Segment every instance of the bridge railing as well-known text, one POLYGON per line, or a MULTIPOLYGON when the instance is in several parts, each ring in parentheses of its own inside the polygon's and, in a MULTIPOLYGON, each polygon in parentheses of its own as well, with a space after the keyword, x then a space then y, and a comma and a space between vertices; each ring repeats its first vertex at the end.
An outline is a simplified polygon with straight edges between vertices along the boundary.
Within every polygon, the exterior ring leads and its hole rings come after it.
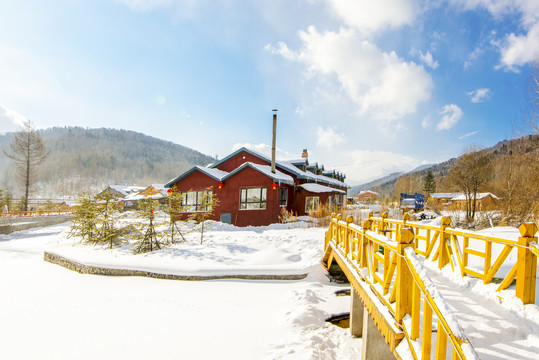
POLYGON ((450 228, 451 221, 450 217, 442 217, 440 226, 427 225, 408 221, 409 217, 406 213, 401 220, 389 219, 385 213, 380 217, 372 217, 372 230, 394 240, 399 231, 404 227, 412 229, 416 238, 413 245, 416 253, 437 262, 440 269, 449 263, 453 270, 459 269, 461 276, 473 276, 483 280, 485 284, 491 283, 497 275, 501 282, 498 287, 498 291, 508 288, 516 277, 516 296, 522 300, 524 304, 535 303, 536 277, 537 258, 539 254, 539 247, 537 243, 537 226, 533 223, 523 223, 519 229, 521 236, 516 240, 484 235, 479 233, 450 228), (506 274, 499 270, 504 267, 506 274), (514 256, 508 256, 514 251, 514 256), (469 261, 472 256, 474 261, 469 261))
POLYGON ((415 253, 414 244, 415 235, 411 229, 402 227, 396 232, 394 240, 372 230, 374 225, 373 220, 364 220, 361 227, 352 223, 352 216, 342 222, 342 215, 333 216, 325 241, 326 251, 331 247, 340 253, 347 263, 370 287, 380 301, 387 307, 395 322, 404 332, 413 355, 417 359, 430 359, 433 352, 436 359, 445 359, 448 347, 454 359, 476 359, 477 355, 455 320, 451 311, 429 279, 415 253), (432 327, 433 321, 438 325, 434 333, 432 327))

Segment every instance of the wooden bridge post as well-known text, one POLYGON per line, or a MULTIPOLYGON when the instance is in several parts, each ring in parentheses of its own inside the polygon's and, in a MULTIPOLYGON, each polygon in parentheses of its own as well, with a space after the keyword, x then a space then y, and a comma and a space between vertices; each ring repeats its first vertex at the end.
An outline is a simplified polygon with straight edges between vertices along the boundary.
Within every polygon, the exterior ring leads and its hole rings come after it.
POLYGON ((405 315, 412 313, 412 305, 413 277, 404 257, 404 250, 406 247, 413 246, 414 236, 414 231, 410 228, 404 228, 398 233, 397 238, 398 245, 397 246, 397 264, 395 284, 396 288, 396 301, 395 306, 396 308, 395 319, 397 323, 402 324, 402 320, 405 315))
POLYGON ((531 304, 535 303, 535 293, 537 257, 528 249, 530 242, 537 242, 538 237, 535 237, 538 229, 535 223, 523 223, 519 229, 521 236, 518 240, 517 278, 516 283, 516 296, 522 300, 523 304, 531 304))
MULTIPOLYGON (((345 248, 344 248, 346 257, 347 256, 350 255, 350 250, 351 246, 350 241, 350 233, 349 224, 353 222, 353 218, 352 216, 348 216, 346 219, 346 226, 344 238, 345 238, 344 241, 345 248)), ((350 258, 352 259, 352 255, 350 258)))
POLYGON ((444 216, 441 220, 440 234, 439 238, 438 255, 437 253, 438 261, 438 266, 440 270, 449 263, 449 255, 448 250, 446 244, 449 239, 450 235, 445 232, 445 229, 450 226, 451 222, 451 217, 444 216))
POLYGON ((387 224, 384 220, 388 218, 388 214, 389 213, 385 212, 381 214, 382 221, 380 227, 377 229, 379 230, 378 233, 384 235, 386 235, 386 230, 387 224))
POLYGON ((359 252, 360 250, 360 255, 359 260, 360 268, 363 268, 368 267, 368 241, 366 236, 366 232, 372 228, 372 220, 368 219, 370 220, 364 220, 362 221, 362 225, 361 242, 359 252))
POLYGON ((330 241, 333 236, 334 226, 333 219, 335 218, 336 214, 334 213, 332 213, 330 217, 330 222, 328 230, 326 233, 324 247, 324 251, 326 251, 328 247, 330 241))

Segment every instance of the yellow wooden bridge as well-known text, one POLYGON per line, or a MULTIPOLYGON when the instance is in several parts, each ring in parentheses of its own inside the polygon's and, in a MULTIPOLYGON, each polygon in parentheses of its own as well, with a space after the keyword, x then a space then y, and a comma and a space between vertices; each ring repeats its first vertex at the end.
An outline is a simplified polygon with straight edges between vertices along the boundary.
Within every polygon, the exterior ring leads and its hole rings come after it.
POLYGON ((381 217, 370 217, 359 225, 354 224, 351 215, 344 220, 341 215, 333 215, 325 240, 324 261, 328 268, 335 261, 345 274, 353 287, 352 296, 350 328, 352 335, 363 337, 362 359, 410 358, 419 359, 480 359, 478 354, 457 321, 452 310, 425 271, 424 261, 435 261, 440 269, 448 265, 463 276, 471 276, 481 279, 485 284, 492 283, 503 264, 506 268, 510 253, 514 250, 519 255, 499 284, 498 291, 506 289, 516 280, 516 296, 525 304, 535 304, 536 269, 539 252, 536 235, 538 227, 533 223, 521 224, 519 241, 494 237, 450 228, 451 218, 443 217, 439 226, 409 222, 409 215, 404 215, 403 220, 389 219, 385 212, 381 217), (474 257, 474 266, 470 266, 470 257, 474 257), (481 270, 477 269, 478 260, 483 266, 481 270), (493 252, 493 243, 497 250, 493 252))

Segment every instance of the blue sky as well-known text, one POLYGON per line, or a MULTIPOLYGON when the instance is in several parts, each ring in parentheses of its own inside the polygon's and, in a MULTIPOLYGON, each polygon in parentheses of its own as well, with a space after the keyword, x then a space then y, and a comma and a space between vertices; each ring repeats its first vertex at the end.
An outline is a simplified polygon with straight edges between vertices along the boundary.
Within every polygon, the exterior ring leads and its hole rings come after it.
POLYGON ((281 157, 297 158, 306 147, 311 160, 346 173, 348 184, 357 184, 397 171, 407 171, 423 164, 440 162, 459 155, 468 145, 491 146, 514 135, 514 123, 521 121, 531 63, 539 57, 539 0, 389 0, 385 1, 303 0, 246 1, 234 0, 24 0, 18 1, 0 0, 0 132, 14 131, 23 119, 29 119, 39 128, 58 126, 108 127, 128 129, 169 140, 221 158, 243 145, 266 153, 271 146, 271 109, 278 108, 277 146, 281 157))

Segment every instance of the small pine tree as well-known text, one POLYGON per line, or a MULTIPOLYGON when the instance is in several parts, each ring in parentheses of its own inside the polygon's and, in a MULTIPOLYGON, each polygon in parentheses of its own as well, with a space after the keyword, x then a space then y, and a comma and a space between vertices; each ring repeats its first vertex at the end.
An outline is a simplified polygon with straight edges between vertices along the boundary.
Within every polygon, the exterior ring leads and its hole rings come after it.
POLYGON ((433 173, 429 170, 424 180, 424 190, 426 197, 427 201, 431 193, 435 193, 436 191, 436 186, 435 179, 433 173))
POLYGON ((179 234, 185 243, 186 240, 179 228, 177 224, 178 219, 179 215, 182 211, 182 203, 184 196, 181 192, 170 189, 167 196, 168 204, 165 210, 169 217, 169 226, 168 233, 172 244, 176 243, 175 238, 175 233, 179 234))
POLYGON ((157 225, 155 217, 155 211, 159 205, 158 201, 150 198, 146 198, 138 203, 140 208, 139 213, 141 215, 142 221, 139 226, 140 233, 135 236, 137 243, 134 248, 134 253, 144 253, 153 251, 161 248, 161 244, 159 239, 159 235, 156 229, 157 225))
POLYGON ((98 223, 100 225, 98 241, 109 245, 110 248, 120 243, 120 230, 117 228, 115 215, 119 210, 119 205, 114 196, 107 192, 104 192, 96 196, 97 201, 99 206, 98 223))
POLYGON ((190 220, 193 220, 200 224, 201 236, 200 240, 200 244, 204 243, 203 242, 204 230, 204 225, 206 220, 212 215, 215 208, 219 202, 217 198, 213 194, 212 187, 208 187, 205 191, 200 202, 200 210, 192 213, 189 217, 190 220))
POLYGON ((100 240, 98 238, 97 219, 99 210, 98 209, 97 203, 95 198, 87 194, 80 194, 77 201, 78 205, 76 206, 69 234, 68 237, 77 236, 81 238, 81 241, 85 241, 91 243, 96 243, 100 240))
POLYGON ((6 190, 0 190, 0 212, 9 212, 10 207, 11 209, 11 204, 12 196, 9 192, 7 188, 6 190))

